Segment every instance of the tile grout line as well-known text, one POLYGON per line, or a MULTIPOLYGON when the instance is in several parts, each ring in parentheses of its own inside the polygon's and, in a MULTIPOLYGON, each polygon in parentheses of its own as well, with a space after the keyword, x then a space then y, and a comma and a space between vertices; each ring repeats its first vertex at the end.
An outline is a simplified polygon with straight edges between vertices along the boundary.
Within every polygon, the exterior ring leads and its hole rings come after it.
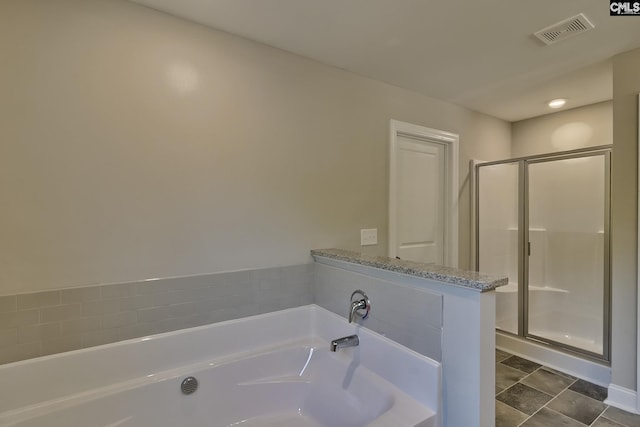
MULTIPOLYGON (((539 409, 536 413, 543 409, 544 408, 546 408, 552 411, 568 418, 581 424, 585 425, 585 424, 573 418, 554 410, 551 408, 547 408, 549 404, 555 400, 564 392, 568 390, 574 384, 580 379, 576 378, 566 387, 559 392, 554 396, 539 409)), ((531 387, 534 388, 535 390, 535 387, 531 387)))
MULTIPOLYGON (((496 397, 501 394, 508 390, 512 387, 518 384, 523 380, 534 374, 536 372, 544 366, 542 365, 530 373, 527 373, 518 369, 502 363, 502 361, 506 360, 512 356, 510 356, 498 362, 506 366, 517 370, 526 374, 526 375, 516 382, 503 390, 494 397, 496 397)), ((546 404, 540 408, 530 415, 526 414, 524 415, 528 415, 526 419, 522 421, 523 422, 517 425, 520 426, 526 422, 544 407, 546 404)), ((513 407, 503 402, 501 402, 519 412, 524 413, 513 407)), ((550 396, 549 394, 540 390, 530 387, 534 389, 550 396)), ((527 384, 522 384, 525 385, 527 384)))
MULTIPOLYGON (((560 396, 564 392, 570 389, 571 386, 580 380, 580 378, 576 378, 573 382, 566 387, 554 396, 544 405, 539 409, 536 413, 540 411, 541 409, 546 407, 560 396)), ((600 401, 591 397, 575 391, 574 392, 582 396, 597 402, 603 403, 605 407, 597 416, 594 420, 589 426, 592 426, 596 421, 602 417, 604 413, 609 407, 609 406, 600 401)), ((582 424, 587 425, 575 419, 552 409, 553 408, 548 408, 548 409, 582 424)), ((543 391, 532 386, 528 386, 534 389, 542 392, 543 391)), ((525 420, 523 423, 527 421, 525 420)))
POLYGON ((628 425, 618 421, 612 420, 604 416, 604 414, 606 411, 606 410, 610 408, 610 405, 606 405, 608 406, 602 412, 594 421, 591 425, 592 426, 599 420, 603 419, 617 424, 621 426, 622 427, 630 427, 628 425))
MULTIPOLYGON (((546 408, 579 423, 586 425, 575 419, 552 409, 547 407, 563 393, 571 388, 570 387, 580 380, 580 378, 575 378, 570 384, 559 392, 541 407, 526 419, 520 424, 518 426, 522 425, 532 417, 544 408, 546 408)), ((605 408, 603 409, 589 426, 592 426, 598 419, 602 418, 604 413, 610 406, 605 404, 605 408)), ((524 377, 516 383, 514 385, 519 383, 523 380, 527 378, 531 375, 544 367, 543 365, 535 371, 528 375, 524 377)), ((578 392, 573 391, 578 394, 594 401, 604 403, 598 400, 591 397, 578 392)), ((549 395, 549 394, 530 385, 524 384, 533 389, 543 393, 549 395)))
POLYGON ((609 407, 610 406, 605 404, 605 407, 601 412, 594 420, 589 426, 593 426, 596 422, 597 421, 602 417, 604 413, 609 407))
MULTIPOLYGON (((501 362, 497 362, 505 366, 514 369, 523 373, 526 374, 526 375, 517 381, 513 384, 501 391, 495 395, 496 397, 500 394, 501 394, 515 385, 519 383, 523 380, 527 378, 537 371, 543 367, 543 365, 542 365, 538 368, 536 368, 533 372, 529 373, 526 372, 506 364, 503 364, 502 361, 501 362)), ((503 359, 503 361, 507 359, 511 357, 506 357, 508 358, 503 359)), ((545 392, 544 392, 542 393, 549 394, 545 392)))
MULTIPOLYGON (((571 383, 554 395, 550 395, 550 394, 533 386, 522 383, 526 379, 545 367, 545 365, 541 365, 532 372, 527 374, 515 383, 498 393, 496 397, 517 384, 520 383, 535 390, 551 397, 552 398, 524 420, 517 426, 521 426, 543 409, 546 408, 568 418, 585 425, 579 421, 548 407, 548 405, 558 398, 561 394, 570 389, 570 387, 580 380, 575 376, 571 383)), ((592 425, 605 414, 604 413, 610 406, 605 404, 605 407, 598 415, 590 425, 592 425)), ((600 401, 584 394, 576 392, 581 395, 597 402, 601 402, 600 401)), ((563 374, 551 372, 556 375, 565 376, 563 374)), ((497 363, 503 363, 501 362, 510 358, 508 357, 497 363)), ((505 366, 512 367, 508 365, 502 364, 505 366)), ((565 378, 570 379, 566 375, 565 378)), ((516 410, 518 409, 511 407, 516 410)), ((527 373, 522 371, 520 372, 527 373)))
MULTIPOLYGON (((564 417, 584 426, 588 426, 580 421, 553 409, 548 407, 549 405, 578 382, 581 378, 570 375, 554 370, 554 369, 542 364, 532 372, 528 373, 512 366, 502 363, 514 355, 510 355, 496 362, 496 363, 522 372, 525 376, 509 386, 495 394, 496 398, 503 393, 519 383, 541 393, 551 396, 551 399, 543 405, 531 415, 526 414, 514 407, 504 402, 496 400, 527 417, 517 426, 522 426, 543 409, 546 408, 559 416, 564 417), (541 369, 548 372, 565 378, 571 380, 569 384, 554 395, 539 389, 534 386, 521 383, 541 369)), ((605 406, 595 418, 589 426, 594 426, 598 421, 603 420, 612 422, 623 427, 630 427, 622 422, 613 420, 605 416, 606 412, 611 406, 593 397, 575 390, 570 390, 573 392, 592 401, 601 403, 605 406)))
MULTIPOLYGON (((544 406, 545 406, 550 403, 554 400, 561 394, 567 390, 574 384, 579 380, 577 378, 570 383, 570 384, 554 395, 550 395, 550 394, 544 391, 539 389, 534 386, 525 384, 526 385, 536 390, 546 394, 552 397, 544 406)), ((527 377, 523 378, 524 379, 527 377)))
MULTIPOLYGON (((525 423, 544 408, 556 398, 578 380, 576 378, 571 384, 561 391, 554 396, 547 393, 532 386, 526 384, 522 384, 542 393, 546 394, 552 398, 548 401, 532 414, 521 423, 517 426, 521 426, 525 423)), ((515 384, 517 384, 531 375, 544 367, 544 365, 542 365, 530 374, 524 377, 515 384)))

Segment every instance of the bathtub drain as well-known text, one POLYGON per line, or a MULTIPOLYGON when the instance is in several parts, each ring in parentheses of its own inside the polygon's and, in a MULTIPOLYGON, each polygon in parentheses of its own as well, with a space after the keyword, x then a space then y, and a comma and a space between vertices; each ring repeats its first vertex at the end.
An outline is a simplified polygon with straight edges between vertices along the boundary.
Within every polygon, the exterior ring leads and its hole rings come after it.
POLYGON ((198 386, 198 382, 196 378, 191 376, 184 379, 181 384, 181 390, 183 394, 188 395, 193 393, 197 390, 198 386))

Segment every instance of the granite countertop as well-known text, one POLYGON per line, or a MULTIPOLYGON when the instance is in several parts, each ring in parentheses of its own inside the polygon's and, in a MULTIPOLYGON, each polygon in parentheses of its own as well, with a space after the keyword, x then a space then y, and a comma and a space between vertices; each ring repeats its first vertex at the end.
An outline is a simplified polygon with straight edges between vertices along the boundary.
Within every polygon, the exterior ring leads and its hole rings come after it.
POLYGON ((488 275, 476 272, 467 271, 433 264, 428 264, 402 260, 380 256, 365 255, 358 252, 338 249, 319 249, 310 251, 313 257, 323 257, 381 269, 446 283, 463 287, 472 288, 481 292, 493 290, 508 283, 508 278, 488 275))

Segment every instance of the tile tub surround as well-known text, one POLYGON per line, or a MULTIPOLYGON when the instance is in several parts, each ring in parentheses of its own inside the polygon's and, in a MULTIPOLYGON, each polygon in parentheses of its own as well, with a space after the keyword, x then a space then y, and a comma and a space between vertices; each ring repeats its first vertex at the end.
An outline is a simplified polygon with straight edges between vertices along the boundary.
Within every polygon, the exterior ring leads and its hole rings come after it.
POLYGON ((314 303, 343 317, 348 318, 350 296, 354 289, 364 289, 372 303, 372 308, 368 317, 360 324, 438 362, 442 362, 442 318, 443 296, 429 291, 353 273, 319 263, 315 267, 315 281, 313 289, 314 303))
POLYGON ((596 427, 640 427, 640 415, 632 414, 604 404, 607 394, 607 389, 579 378, 558 371, 501 350, 496 350, 496 427, 543 427, 556 426, 579 427, 589 426, 596 427))
POLYGON ((380 256, 373 256, 347 250, 337 249, 317 249, 310 252, 315 257, 324 257, 353 263, 423 278, 477 290, 481 292, 489 291, 508 284, 508 277, 503 277, 490 276, 485 274, 432 264, 427 264, 402 260, 380 256))
POLYGON ((34 293, 0 296, 0 364, 161 333, 305 305, 312 303, 312 288, 314 263, 298 265, 241 271, 74 288, 34 293))

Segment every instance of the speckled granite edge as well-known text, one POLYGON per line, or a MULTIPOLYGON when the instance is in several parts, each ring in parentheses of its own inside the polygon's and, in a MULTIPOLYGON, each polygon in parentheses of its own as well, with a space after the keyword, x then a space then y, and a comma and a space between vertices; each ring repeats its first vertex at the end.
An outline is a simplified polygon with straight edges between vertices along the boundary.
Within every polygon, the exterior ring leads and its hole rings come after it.
POLYGON ((315 257, 323 257, 381 269, 446 283, 458 286, 470 288, 482 292, 489 291, 508 283, 508 277, 497 277, 475 272, 460 270, 454 268, 430 264, 421 263, 390 258, 381 256, 371 256, 352 251, 337 249, 320 249, 316 250, 311 250, 311 255, 315 257))

